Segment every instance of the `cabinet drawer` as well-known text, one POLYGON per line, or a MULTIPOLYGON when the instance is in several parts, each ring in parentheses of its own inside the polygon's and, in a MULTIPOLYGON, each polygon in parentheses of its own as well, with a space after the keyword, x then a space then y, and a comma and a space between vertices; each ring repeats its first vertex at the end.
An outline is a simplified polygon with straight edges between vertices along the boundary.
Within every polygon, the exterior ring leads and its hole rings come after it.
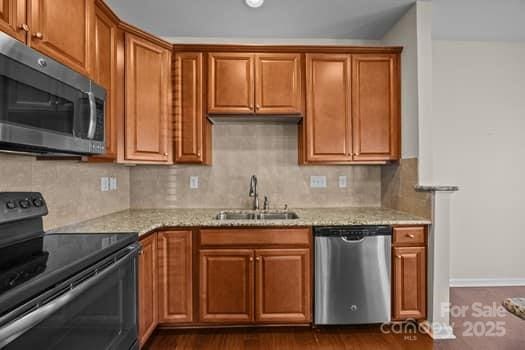
POLYGON ((425 244, 426 240, 425 226, 421 226, 419 227, 395 227, 393 230, 393 244, 425 244))
POLYGON ((294 228, 262 229, 258 228, 250 229, 233 229, 206 229, 200 231, 200 242, 202 246, 243 246, 248 245, 252 246, 263 245, 310 245, 310 230, 307 228, 294 228))

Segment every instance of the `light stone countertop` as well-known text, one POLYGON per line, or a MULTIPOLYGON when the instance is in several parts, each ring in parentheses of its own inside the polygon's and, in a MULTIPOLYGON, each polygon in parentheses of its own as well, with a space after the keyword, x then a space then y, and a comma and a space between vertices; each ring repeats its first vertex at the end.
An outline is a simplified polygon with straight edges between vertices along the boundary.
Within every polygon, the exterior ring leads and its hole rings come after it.
POLYGON ((366 225, 424 225, 431 224, 430 220, 422 218, 403 212, 382 208, 357 208, 325 208, 291 209, 289 211, 297 213, 300 219, 284 220, 216 220, 214 216, 222 210, 218 209, 137 209, 127 210, 110 214, 76 224, 66 226, 49 231, 53 233, 105 233, 136 232, 140 235, 144 235, 152 231, 166 227, 225 227, 242 226, 246 227, 265 226, 278 226, 282 227, 307 226, 366 225))

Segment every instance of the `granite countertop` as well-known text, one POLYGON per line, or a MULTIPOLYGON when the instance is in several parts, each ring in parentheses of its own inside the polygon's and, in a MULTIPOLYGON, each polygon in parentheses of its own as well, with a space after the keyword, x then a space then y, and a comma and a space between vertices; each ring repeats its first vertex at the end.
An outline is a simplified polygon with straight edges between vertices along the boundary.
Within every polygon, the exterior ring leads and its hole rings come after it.
POLYGON ((52 230, 49 232, 62 233, 103 233, 136 232, 140 235, 165 227, 199 227, 266 226, 320 226, 343 225, 424 225, 432 223, 427 219, 421 218, 408 213, 382 208, 310 208, 308 209, 290 209, 290 211, 297 213, 300 219, 286 220, 216 220, 215 217, 221 209, 135 209, 118 212, 75 224, 52 230))

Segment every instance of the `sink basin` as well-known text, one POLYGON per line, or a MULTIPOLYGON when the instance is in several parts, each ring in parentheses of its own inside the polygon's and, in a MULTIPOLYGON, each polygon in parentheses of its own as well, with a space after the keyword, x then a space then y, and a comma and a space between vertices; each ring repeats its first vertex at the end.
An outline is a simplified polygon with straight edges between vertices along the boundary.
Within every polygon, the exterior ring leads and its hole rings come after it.
POLYGON ((298 215, 294 212, 236 212, 220 211, 216 216, 216 220, 289 220, 298 219, 298 215))
POLYGON ((223 211, 218 214, 217 213, 216 219, 219 220, 255 220, 256 218, 256 214, 254 213, 234 212, 229 212, 223 211))

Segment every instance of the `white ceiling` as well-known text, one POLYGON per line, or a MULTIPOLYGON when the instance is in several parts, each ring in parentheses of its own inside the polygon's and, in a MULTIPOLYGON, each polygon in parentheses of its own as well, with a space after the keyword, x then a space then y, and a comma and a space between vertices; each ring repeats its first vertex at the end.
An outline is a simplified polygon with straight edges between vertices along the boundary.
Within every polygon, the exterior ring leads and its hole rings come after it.
POLYGON ((107 0, 107 2, 121 18, 148 31, 163 37, 234 38, 297 39, 350 39, 373 40, 381 39, 384 35, 411 6, 416 0, 266 0, 260 9, 252 9, 246 6, 243 0, 107 0))
MULTIPOLYGON (((155 34, 181 42, 194 40, 205 42, 207 37, 214 41, 236 41, 264 39, 277 42, 286 39, 292 42, 329 40, 340 41, 344 39, 365 40, 379 40, 417 0, 266 0, 260 9, 251 9, 244 4, 244 0, 106 0, 111 7, 126 21, 155 34)), ((525 41, 525 0, 433 0, 433 37, 437 39, 458 40, 474 40, 525 41)))

